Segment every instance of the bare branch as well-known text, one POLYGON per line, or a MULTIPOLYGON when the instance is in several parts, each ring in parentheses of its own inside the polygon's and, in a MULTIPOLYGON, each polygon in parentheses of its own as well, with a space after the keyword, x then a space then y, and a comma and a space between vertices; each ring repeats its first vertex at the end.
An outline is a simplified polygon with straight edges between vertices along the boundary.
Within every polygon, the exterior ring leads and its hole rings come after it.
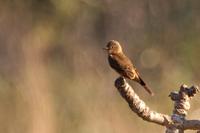
POLYGON ((187 111, 189 111, 190 107, 190 102, 189 102, 191 98, 192 98, 199 92, 199 88, 197 86, 193 86, 189 88, 188 87, 187 85, 183 84, 180 88, 179 92, 171 92, 170 95, 169 95, 174 102, 174 107, 173 114, 179 115, 180 117, 185 118, 186 114, 187 116, 187 111))
POLYGON ((200 120, 185 120, 183 124, 183 129, 185 130, 189 129, 194 130, 200 130, 200 120))
POLYGON ((131 86, 127 83, 125 79, 121 77, 120 77, 115 81, 115 85, 118 90, 124 99, 128 102, 131 109, 140 117, 144 120, 151 122, 156 123, 160 125, 164 125, 165 126, 170 125, 171 122, 172 124, 170 116, 163 114, 155 112, 157 111, 152 111, 139 97, 134 91, 131 86))
POLYGON ((199 88, 197 86, 193 86, 189 88, 187 85, 183 84, 180 88, 179 92, 171 92, 170 95, 169 95, 174 102, 174 108, 172 118, 172 120, 174 123, 179 128, 178 130, 183 132, 183 130, 190 129, 195 130, 199 130, 200 128, 200 121, 196 120, 186 120, 185 118, 188 113, 188 112, 190 108, 190 100, 199 92, 199 88))
POLYGON ((132 88, 126 81, 123 77, 120 77, 116 79, 115 84, 116 88, 117 88, 121 95, 128 103, 130 108, 140 117, 144 120, 150 122, 151 122, 167 127, 166 133, 183 133, 185 129, 186 131, 187 129, 196 130, 200 130, 200 120, 186 120, 185 117, 187 115, 187 111, 190 109, 190 105, 189 101, 193 96, 199 92, 199 88, 193 86, 189 88, 185 85, 182 85, 179 92, 173 92, 169 95, 174 102, 174 106, 173 115, 171 116, 165 114, 159 113, 150 109, 145 103, 146 102, 142 101, 132 88))

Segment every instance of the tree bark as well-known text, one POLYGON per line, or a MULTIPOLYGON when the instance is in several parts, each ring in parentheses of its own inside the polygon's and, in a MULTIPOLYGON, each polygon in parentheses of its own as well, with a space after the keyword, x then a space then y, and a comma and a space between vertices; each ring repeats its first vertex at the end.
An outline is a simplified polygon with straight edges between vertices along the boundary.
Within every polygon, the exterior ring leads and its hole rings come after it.
POLYGON ((126 101, 133 112, 134 112, 145 121, 152 122, 156 124, 161 125, 166 127, 166 133, 183 133, 185 129, 186 131, 187 129, 194 130, 200 130, 200 120, 186 120, 185 117, 187 115, 187 111, 190 109, 190 105, 189 101, 193 96, 199 92, 199 88, 195 86, 193 86, 189 88, 185 85, 181 85, 179 92, 171 92, 170 95, 169 95, 174 102, 174 108, 172 116, 167 115, 165 114, 159 113, 156 111, 151 110, 145 103, 146 102, 142 101, 132 88, 126 81, 123 77, 120 77, 116 79, 115 83, 115 87, 117 88, 121 95, 126 101))

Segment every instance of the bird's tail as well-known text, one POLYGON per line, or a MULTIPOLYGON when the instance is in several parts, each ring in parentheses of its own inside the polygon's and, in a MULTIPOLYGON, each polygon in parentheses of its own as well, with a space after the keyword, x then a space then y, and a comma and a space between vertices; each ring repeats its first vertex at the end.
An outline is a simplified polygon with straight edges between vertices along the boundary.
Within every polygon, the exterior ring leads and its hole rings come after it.
POLYGON ((150 95, 153 96, 154 94, 152 90, 148 87, 147 86, 145 82, 139 77, 139 82, 150 95))

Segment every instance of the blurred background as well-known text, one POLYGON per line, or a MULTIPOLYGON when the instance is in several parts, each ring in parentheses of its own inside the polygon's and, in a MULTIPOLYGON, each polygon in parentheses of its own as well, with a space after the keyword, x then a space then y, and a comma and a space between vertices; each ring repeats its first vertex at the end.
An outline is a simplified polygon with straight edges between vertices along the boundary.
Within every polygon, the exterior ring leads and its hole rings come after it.
MULTIPOLYGON (((107 54, 102 49, 110 39, 114 39, 119 41, 122 45, 126 54, 131 58, 143 78, 155 93, 154 97, 149 96, 143 88, 136 83, 130 82, 134 89, 150 108, 161 113, 172 114, 173 104, 167 95, 172 91, 178 90, 181 84, 185 83, 189 86, 194 85, 198 85, 200 80, 200 74, 199 70, 200 66, 200 36, 200 1, 182 0, 157 0, 153 1, 147 0, 128 0, 124 1, 120 0, 0 0, 0 115, 0 132, 5 133, 119 133, 142 133, 147 132, 151 133, 160 132, 164 132, 165 128, 151 123, 145 122, 129 109, 128 105, 120 95, 114 85, 114 80, 119 76, 109 66, 107 60, 107 54)), ((191 102, 191 107, 187 119, 200 119, 199 96, 196 96, 191 102)))

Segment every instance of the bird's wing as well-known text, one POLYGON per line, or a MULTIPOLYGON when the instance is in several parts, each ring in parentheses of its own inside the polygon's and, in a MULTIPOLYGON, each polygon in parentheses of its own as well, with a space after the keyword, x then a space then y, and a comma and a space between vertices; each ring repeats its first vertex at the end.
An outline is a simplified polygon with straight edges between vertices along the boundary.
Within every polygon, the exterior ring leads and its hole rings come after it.
POLYGON ((124 55, 115 55, 117 56, 113 56, 112 59, 114 63, 112 64, 115 64, 115 68, 117 72, 118 72, 122 75, 126 77, 127 78, 132 79, 136 78, 134 77, 137 76, 136 68, 135 68, 129 58, 124 55))

